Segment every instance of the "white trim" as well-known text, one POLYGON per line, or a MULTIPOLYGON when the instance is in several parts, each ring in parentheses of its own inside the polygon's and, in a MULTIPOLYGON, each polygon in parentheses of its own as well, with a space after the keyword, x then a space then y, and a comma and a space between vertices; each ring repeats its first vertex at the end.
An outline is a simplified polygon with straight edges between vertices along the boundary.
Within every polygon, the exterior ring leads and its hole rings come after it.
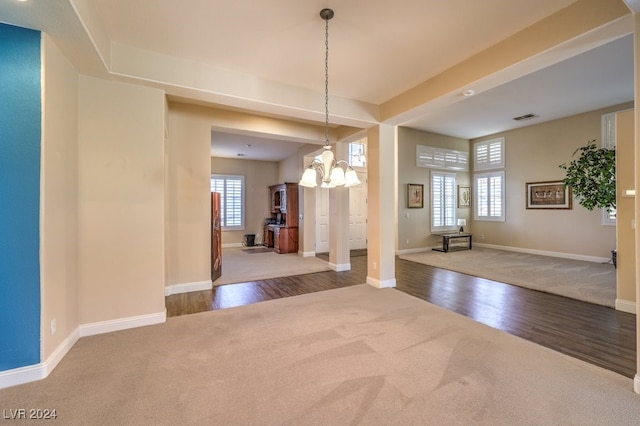
POLYGON ((316 256, 316 252, 314 251, 309 252, 305 252, 299 251, 298 254, 299 256, 304 257, 314 257, 316 256))
POLYGON ((372 286, 380 289, 385 288, 395 288, 396 286, 396 278, 381 281, 377 279, 370 276, 367 276, 366 281, 366 283, 372 286))
POLYGON ((634 378, 633 385, 634 383, 634 392, 638 394, 640 394, 640 375, 636 374, 634 378))
MULTIPOLYGON (((585 261, 597 263, 606 263, 610 261, 610 258, 583 255, 577 254, 556 252, 507 246, 479 243, 474 240, 473 242, 473 246, 495 249, 500 250, 531 254, 568 259, 585 261)), ((400 250, 396 251, 396 255, 399 255, 429 251, 438 246, 428 247, 400 250)), ((629 302, 634 303, 634 307, 636 302, 629 302)))
POLYGON ((213 284, 211 280, 206 281, 194 282, 187 283, 183 283, 171 285, 165 287, 165 296, 171 296, 169 295, 179 294, 197 291, 210 290, 213 288, 213 284))
POLYGON ((636 303, 637 302, 620 299, 616 299, 615 304, 615 309, 619 311, 625 312, 627 313, 636 314, 636 303))
POLYGON ((112 320, 98 322, 87 324, 83 324, 79 326, 79 333, 80 337, 84 337, 89 336, 117 331, 144 326, 158 324, 166 322, 166 308, 164 311, 156 313, 112 320))
POLYGON ((432 247, 415 248, 409 249, 397 250, 395 254, 398 256, 400 255, 416 253, 430 251, 435 247, 438 247, 436 246, 432 247))
POLYGON ((225 243, 227 244, 222 244, 222 248, 236 248, 243 247, 243 244, 241 243, 225 243))
POLYGON ((561 258, 576 260, 579 260, 597 263, 604 263, 609 262, 610 258, 591 256, 577 254, 556 252, 515 247, 496 245, 481 243, 476 243, 474 240, 473 245, 475 246, 495 249, 509 251, 547 256, 561 258))
POLYGON ((338 272, 347 271, 351 270, 351 263, 342 264, 338 264, 328 263, 329 268, 334 271, 338 272))
POLYGON ((0 372, 0 389, 6 388, 44 379, 50 374, 79 339, 79 330, 77 327, 54 351, 45 362, 40 363, 33 365, 0 372))

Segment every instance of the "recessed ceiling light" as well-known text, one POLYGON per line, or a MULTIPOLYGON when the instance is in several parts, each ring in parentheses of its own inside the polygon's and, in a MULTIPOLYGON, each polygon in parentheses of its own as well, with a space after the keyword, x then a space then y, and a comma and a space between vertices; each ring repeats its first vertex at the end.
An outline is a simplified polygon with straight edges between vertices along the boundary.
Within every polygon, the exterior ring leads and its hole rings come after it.
POLYGON ((464 90, 463 95, 466 97, 470 97, 476 94, 475 90, 470 89, 465 91, 464 90))
POLYGON ((246 155, 242 153, 238 153, 237 156, 239 157, 243 157, 246 155))

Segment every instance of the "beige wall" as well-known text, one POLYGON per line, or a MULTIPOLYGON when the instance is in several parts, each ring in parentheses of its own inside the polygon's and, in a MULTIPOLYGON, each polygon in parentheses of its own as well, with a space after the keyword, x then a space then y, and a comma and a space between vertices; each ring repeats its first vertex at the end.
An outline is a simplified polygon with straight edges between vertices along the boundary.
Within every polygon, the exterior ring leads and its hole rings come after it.
POLYGON ((634 142, 634 110, 627 110, 616 115, 616 135, 617 209, 617 248, 618 252, 617 261, 617 305, 625 304, 624 310, 630 310, 631 306, 627 302, 635 303, 636 297, 635 283, 636 279, 635 272, 636 253, 635 246, 635 231, 632 223, 635 219, 634 198, 624 196, 625 190, 635 189, 634 162, 635 155, 634 142))
POLYGON ((117 319, 164 313, 164 147, 164 91, 81 76, 79 80, 78 129, 78 210, 79 314, 80 324, 90 324, 117 319))
POLYGON ((211 157, 211 174, 224 174, 245 176, 245 229, 241 231, 222 231, 222 245, 233 244, 239 244, 243 242, 244 234, 256 234, 256 243, 261 243, 263 239, 263 226, 266 218, 270 216, 270 193, 269 186, 281 183, 278 179, 278 163, 265 161, 243 160, 211 157))
POLYGON ((43 118, 41 214, 41 284, 42 288, 41 307, 42 311, 41 332, 42 359, 47 360, 59 345, 79 327, 78 311, 77 242, 78 235, 77 222, 77 175, 78 169, 77 148, 78 74, 47 35, 43 34, 43 118), (57 331, 52 335, 50 329, 50 324, 55 318, 57 331))
POLYGON ((593 139, 601 141, 601 115, 627 108, 631 105, 625 104, 573 116, 486 137, 477 140, 484 140, 505 136, 506 166, 506 222, 472 222, 472 230, 478 242, 499 246, 503 246, 585 257, 608 259, 616 245, 615 226, 602 226, 601 210, 590 212, 574 201, 572 210, 526 210, 525 186, 527 182, 562 180, 566 174, 558 165, 570 161, 575 150, 593 139))
POLYGON ((210 184, 211 166, 210 162, 211 126, 214 116, 211 110, 198 106, 169 102, 169 110, 168 131, 169 135, 168 145, 168 182, 169 190, 166 262, 167 260, 167 274, 166 285, 211 282, 211 259, 210 234, 211 230, 210 193, 210 184))
MULTIPOLYGON (((456 150, 465 152, 469 152, 469 140, 452 137, 400 127, 398 131, 398 162, 400 166, 398 172, 398 219, 397 246, 398 252, 435 246, 439 244, 438 238, 430 235, 430 173, 432 169, 416 166, 416 155, 417 145, 429 146, 456 150), (424 184, 424 208, 407 208, 407 187, 409 183, 424 184)), ((456 180, 458 185, 470 185, 469 172, 458 172, 456 180)), ((458 217, 467 219, 467 224, 470 225, 470 208, 462 208, 457 210, 458 217)))

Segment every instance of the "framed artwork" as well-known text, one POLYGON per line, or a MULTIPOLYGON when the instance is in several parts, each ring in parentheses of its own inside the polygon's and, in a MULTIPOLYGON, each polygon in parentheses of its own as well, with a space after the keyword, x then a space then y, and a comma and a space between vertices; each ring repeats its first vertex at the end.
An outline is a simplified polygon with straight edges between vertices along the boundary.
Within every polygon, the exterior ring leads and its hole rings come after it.
POLYGON ((407 184, 408 189, 407 194, 408 208, 423 208, 424 204, 424 184, 407 184))
POLYGON ((571 203, 572 199, 571 188, 564 185, 563 181, 549 181, 545 182, 534 182, 526 183, 526 209, 572 209, 571 203))
POLYGON ((470 207, 471 199, 471 190, 470 186, 464 186, 458 185, 457 190, 458 208, 465 207, 470 207))

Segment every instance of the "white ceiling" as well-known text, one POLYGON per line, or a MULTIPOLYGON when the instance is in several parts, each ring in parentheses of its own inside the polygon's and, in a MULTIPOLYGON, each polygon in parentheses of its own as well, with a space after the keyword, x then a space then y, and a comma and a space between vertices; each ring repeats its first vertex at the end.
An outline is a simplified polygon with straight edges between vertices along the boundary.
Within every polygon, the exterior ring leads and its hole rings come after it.
MULTIPOLYGON (((299 120, 312 118, 321 126, 324 120, 324 22, 318 15, 323 7, 335 9, 335 16, 329 23, 329 46, 330 108, 347 100, 367 105, 379 105, 576 1, 568 0, 476 0, 353 0, 339 2, 335 0, 181 0, 29 0, 25 3, 8 0, 0 0, 0 21, 44 31, 50 34, 82 72, 117 78, 125 73, 114 72, 122 57, 115 54, 124 47, 174 60, 187 60, 238 78, 226 80, 228 95, 223 97, 224 86, 208 92, 129 73, 126 79, 163 88, 167 93, 188 101, 190 95, 225 108, 224 98, 230 107, 248 105, 258 114, 284 115, 299 120), (311 112, 296 106, 278 105, 278 93, 283 93, 282 101, 291 92, 301 93, 323 107, 311 112), (242 102, 231 90, 240 84, 245 91, 273 91, 276 102, 242 102)), ((553 65, 539 65, 536 72, 487 88, 477 87, 478 94, 468 99, 458 93, 455 101, 423 108, 422 115, 397 124, 464 138, 473 138, 633 100, 633 41, 621 31, 605 42, 594 42, 591 50, 553 65), (525 122, 515 122, 511 118, 530 113, 540 116, 525 122)), ((300 146, 268 137, 216 131, 212 132, 215 155, 234 157, 252 147, 253 153, 244 158, 282 159, 300 146)), ((331 122, 349 120, 338 114, 331 122)))

